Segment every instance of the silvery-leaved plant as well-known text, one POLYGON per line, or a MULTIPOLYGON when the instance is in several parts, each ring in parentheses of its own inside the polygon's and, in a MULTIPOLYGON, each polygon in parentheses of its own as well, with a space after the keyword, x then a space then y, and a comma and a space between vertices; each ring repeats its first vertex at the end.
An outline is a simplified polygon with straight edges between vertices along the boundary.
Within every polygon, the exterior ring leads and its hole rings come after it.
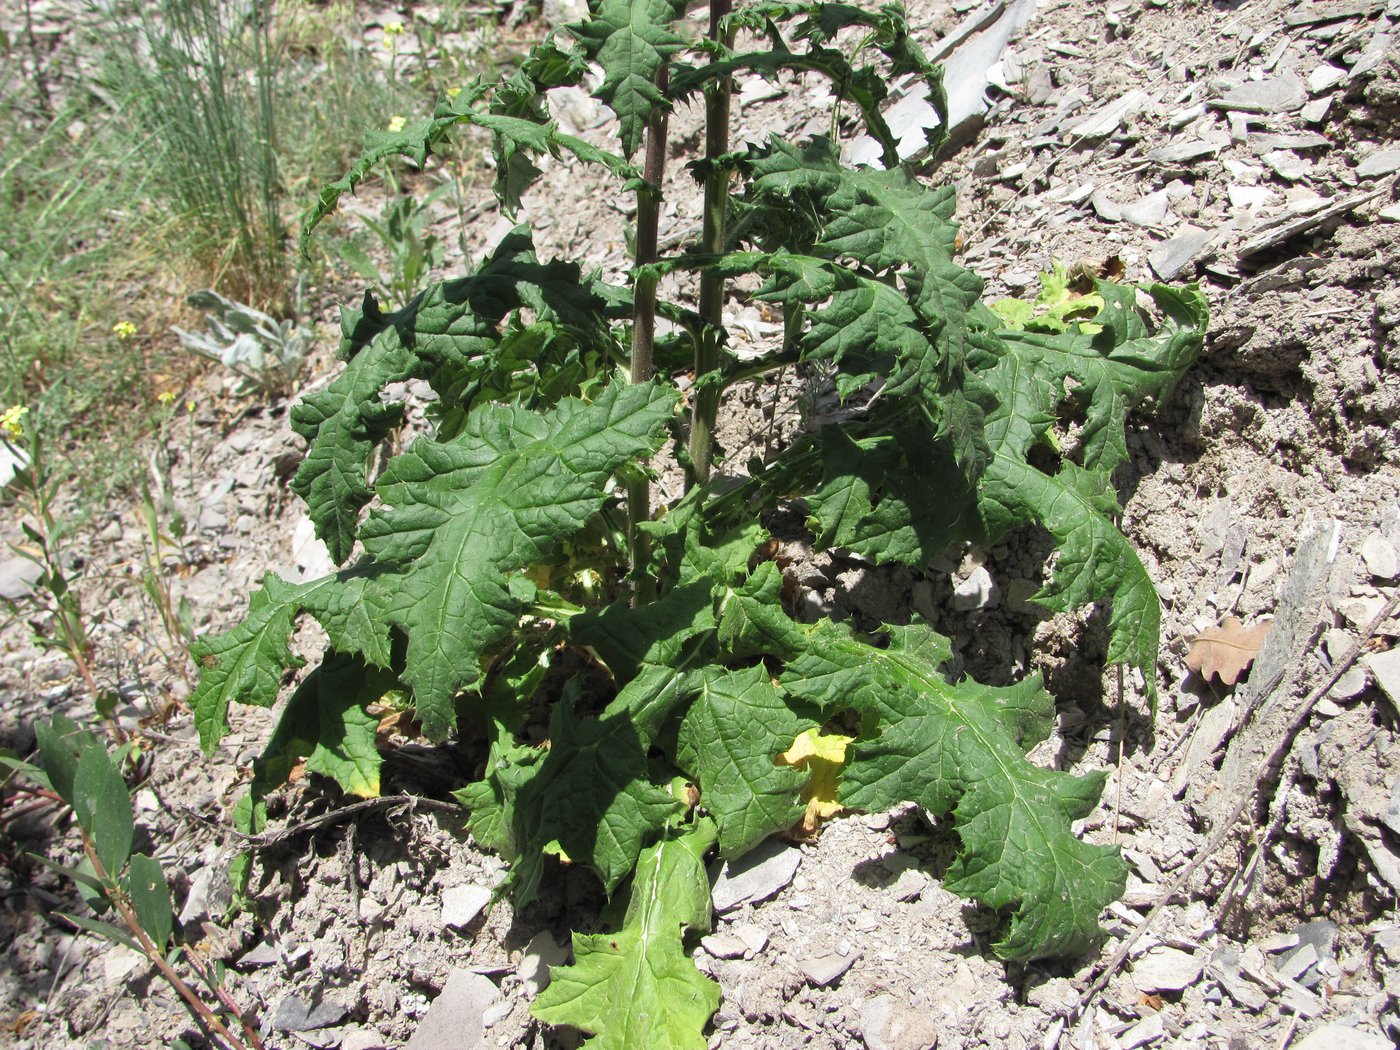
POLYGON ((267 576, 241 626, 197 644, 203 679, 192 701, 205 748, 219 744, 231 702, 272 706, 287 671, 302 664, 287 644, 301 616, 314 617, 330 646, 290 698, 237 818, 248 832, 265 822, 264 796, 299 761, 358 796, 378 792, 380 763, 372 705, 390 692, 409 697, 424 736, 441 741, 468 724, 488 733, 490 758, 460 794, 475 839, 509 859, 516 900, 529 900, 549 863, 587 865, 620 904, 613 932, 574 936, 574 957, 533 1005, 538 1018, 593 1033, 600 1047, 700 1047, 721 990, 690 962, 683 938, 710 928, 706 858, 734 858, 814 811, 886 809, 907 801, 952 820, 963 845, 945 883, 1003 917, 994 951, 1014 961, 1081 953, 1096 940, 1100 910, 1124 889, 1119 851, 1077 839, 1070 826, 1094 807, 1104 779, 1041 768, 1024 755, 1050 731, 1054 703, 1036 674, 1005 688, 949 677, 950 642, 917 620, 868 635, 829 619, 794 619, 763 522, 781 508, 801 509, 816 547, 922 568, 955 541, 990 544, 1022 525, 1043 526, 1057 546, 1052 579, 1035 598, 1049 610, 1109 606, 1109 660, 1139 668, 1152 690, 1160 614, 1151 578, 1117 526, 1113 470, 1127 458, 1127 413, 1166 395, 1200 350, 1207 312, 1196 289, 1096 282, 1077 311, 1057 301, 1051 325, 984 306, 981 279, 957 263, 953 189, 929 185, 901 163, 882 109, 892 80, 914 77, 936 111, 945 111, 939 69, 927 63, 898 8, 794 2, 712 7, 707 33, 691 33, 676 0, 600 0, 585 21, 534 49, 514 75, 468 86, 427 118, 369 136, 365 156, 308 214, 307 232, 384 159, 402 155, 420 164, 460 124, 490 135, 500 207, 514 216, 545 155, 599 168, 636 197, 635 268, 621 285, 566 259, 541 258, 525 225, 513 229, 473 272, 429 287, 402 309, 385 313, 371 297, 343 315, 342 374, 292 409, 310 449, 293 482, 341 571, 304 583, 267 576), (849 410, 768 460, 718 475, 712 433, 719 408, 735 385, 787 365, 828 374, 849 410), (838 103, 882 145, 885 170, 847 167, 832 136, 738 145, 729 142, 729 84, 736 73, 778 77, 784 70, 827 78, 838 103), (657 232, 670 108, 695 99, 705 106, 704 151, 687 165, 705 189, 700 241, 662 255, 657 232), (757 361, 732 355, 721 319, 727 286, 740 279, 783 317, 781 344, 757 361), (593 67, 603 72, 594 94, 618 116, 613 150, 567 135, 549 116, 550 89, 583 83, 593 67), (404 415, 393 395, 410 378, 432 385, 436 428, 369 473, 404 415), (661 512, 649 505, 648 462, 668 447, 690 480, 684 498, 661 512), (666 274, 699 291, 694 303, 657 297, 666 274), (547 745, 534 746, 524 732, 547 711, 547 745), (695 373, 684 395, 670 376, 695 373), (794 759, 800 741, 821 763, 794 759))
POLYGON ((315 340, 314 330, 293 320, 278 320, 246 304, 233 301, 209 288, 189 294, 187 303, 205 313, 207 332, 197 333, 174 327, 176 335, 187 350, 216 361, 240 377, 240 385, 247 391, 276 396, 285 395, 293 389, 315 340))

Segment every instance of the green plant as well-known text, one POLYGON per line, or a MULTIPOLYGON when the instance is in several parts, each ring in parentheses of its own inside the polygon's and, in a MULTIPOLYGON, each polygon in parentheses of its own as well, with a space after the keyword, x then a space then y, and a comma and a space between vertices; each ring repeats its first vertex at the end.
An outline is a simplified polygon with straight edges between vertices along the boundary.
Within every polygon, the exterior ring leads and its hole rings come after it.
POLYGON ((363 160, 324 192, 305 223, 307 232, 380 162, 402 154, 421 164, 456 124, 482 128, 494 139, 497 196, 513 214, 545 154, 569 153, 612 174, 637 200, 633 281, 618 287, 568 261, 539 259, 526 228, 516 227, 474 273, 431 286, 400 311, 383 312, 372 297, 343 317, 345 372, 293 408, 292 424, 311 444, 293 483, 342 571, 298 585, 268 575, 240 626, 194 646, 203 670, 192 704, 205 748, 218 745, 231 701, 272 706, 286 671, 302 664, 287 646, 297 618, 310 613, 330 636, 326 657, 296 688, 235 818, 246 833, 266 822, 263 797, 299 760, 353 794, 376 794, 380 761, 370 705, 391 690, 407 690, 425 735, 439 741, 465 722, 485 729, 491 746, 481 777, 460 792, 474 837, 511 860, 510 889, 525 901, 556 859, 591 867, 620 905, 614 933, 574 937, 575 960, 534 1004, 538 1017, 599 1034, 598 1046, 699 1047, 719 990, 685 958, 683 935, 710 925, 702 860, 712 845, 731 859, 814 810, 881 810, 909 800, 951 820, 963 844, 946 882, 1003 919, 994 950, 1012 960, 1081 953, 1099 936, 1097 916, 1125 885, 1118 851, 1077 840, 1070 826, 1094 807, 1104 779, 1037 768, 1024 753, 1050 731, 1054 703, 1035 674, 1008 688, 949 679, 950 642, 917 621, 865 635, 827 619, 799 624, 785 608, 783 571, 770 555, 764 516, 783 508, 804 513, 815 546, 923 568, 954 541, 992 543, 1021 525, 1043 526, 1058 546, 1053 578, 1035 599, 1051 610, 1110 604, 1108 659, 1140 669, 1153 697, 1160 611, 1149 574, 1117 527, 1112 471, 1127 459, 1125 419, 1142 401, 1163 398, 1199 352, 1207 316, 1198 290, 1096 283, 1093 316, 1064 312, 1062 332, 1010 327, 981 301, 982 281, 956 263, 952 188, 929 188, 901 163, 881 110, 890 78, 913 73, 942 113, 941 74, 922 57, 899 11, 826 3, 762 3, 733 12, 716 0, 706 37, 689 41, 675 27, 682 5, 664 0, 600 0, 568 51, 554 41, 535 47, 518 73, 491 85, 479 82, 398 132, 371 132, 363 160), (888 171, 846 169, 831 137, 732 148, 728 138, 728 79, 741 69, 772 75, 784 68, 824 75, 882 145, 888 171), (725 474, 711 435, 727 390, 788 366, 829 375, 848 411, 774 457, 725 474), (706 190, 701 243, 663 257, 657 230, 670 105, 705 96, 705 153, 689 163, 706 190), (605 71, 597 94, 620 118, 621 154, 563 134, 547 116, 548 89, 579 82, 591 61, 605 71), (720 317, 730 282, 743 278, 783 315, 783 341, 756 362, 730 355, 720 317), (436 428, 369 475, 373 456, 403 419, 402 383, 416 377, 433 385, 436 428), (688 475, 686 497, 658 514, 649 504, 649 460, 665 447, 688 475), (699 286, 694 306, 658 295, 666 274, 699 286), (548 747, 529 746, 524 730, 539 707, 548 707, 548 747), (671 373, 695 371, 688 413, 671 373), (767 46, 738 50, 740 33, 767 46), (835 45, 858 41, 856 61, 835 45))
POLYGON ((356 239, 338 241, 332 250, 369 284, 372 293, 398 308, 404 308, 425 286, 432 270, 442 265, 443 248, 437 236, 427 231, 433 203, 456 188, 450 183, 443 183, 429 193, 420 201, 399 190, 396 180, 390 179, 389 195, 377 220, 366 218, 362 221, 378 241, 379 247, 388 260, 388 273, 383 273, 356 239))
MULTIPOLYGON (((32 563, 38 571, 34 601, 43 614, 29 621, 34 641, 43 648, 61 650, 77 669, 102 714, 109 714, 114 697, 98 687, 92 671, 90 636, 78 593, 74 588, 75 570, 66 552, 67 530, 54 509, 62 480, 46 461, 44 443, 37 427, 24 424, 29 411, 26 406, 11 406, 0 418, 0 444, 4 445, 14 473, 8 484, 17 494, 27 517, 19 523, 27 543, 11 546, 15 553, 32 563)), ((21 602, 6 602, 18 608, 21 602)))
POLYGON ((259 1031, 223 988, 223 964, 204 959, 196 948, 177 944, 170 891, 159 859, 132 850, 135 836, 134 811, 122 769, 132 750, 128 744, 112 756, 94 734, 59 715, 50 722, 35 725, 40 766, 0 755, 0 763, 38 784, 38 797, 70 807, 78 825, 84 857, 77 866, 68 867, 42 855, 33 858, 76 884, 94 916, 57 912, 57 916, 75 928, 95 934, 145 956, 179 994, 210 1040, 216 1037, 233 1050, 261 1050, 259 1031), (183 965, 192 970, 218 1002, 212 1007, 185 980, 176 968, 183 965), (235 1035, 229 1025, 235 1022, 243 1037, 235 1035), (115 922, 97 918, 110 912, 115 922))
POLYGON ((315 332, 293 319, 279 321, 248 305, 230 300, 210 289, 193 292, 187 299, 188 304, 205 312, 208 333, 192 333, 178 327, 173 328, 182 345, 192 352, 219 362, 240 377, 244 392, 258 392, 271 397, 284 396, 293 390, 315 339, 315 332))

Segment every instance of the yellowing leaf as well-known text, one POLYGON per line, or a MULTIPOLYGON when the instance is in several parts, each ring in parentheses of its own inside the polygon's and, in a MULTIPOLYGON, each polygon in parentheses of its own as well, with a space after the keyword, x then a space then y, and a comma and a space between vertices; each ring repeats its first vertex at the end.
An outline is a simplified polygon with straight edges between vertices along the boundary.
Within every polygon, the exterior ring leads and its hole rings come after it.
POLYGON ((822 822, 839 814, 843 808, 837 800, 839 774, 847 759, 847 747, 853 742, 853 738, 836 734, 823 734, 819 728, 812 728, 798 735, 789 749, 775 759, 775 764, 810 770, 811 776, 801 796, 807 804, 803 819, 803 829, 809 833, 815 832, 822 822))
POLYGON ((1246 629, 1241 620, 1233 616, 1226 616, 1216 626, 1201 633, 1192 644, 1185 661, 1189 669, 1201 674, 1205 678, 1218 677, 1224 685, 1233 686, 1252 664, 1272 626, 1272 620, 1267 620, 1246 629))

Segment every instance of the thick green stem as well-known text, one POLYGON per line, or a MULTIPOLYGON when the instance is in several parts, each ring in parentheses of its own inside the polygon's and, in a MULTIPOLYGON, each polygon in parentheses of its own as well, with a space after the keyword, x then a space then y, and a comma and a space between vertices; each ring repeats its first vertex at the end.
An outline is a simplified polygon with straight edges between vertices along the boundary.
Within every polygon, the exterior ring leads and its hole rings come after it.
MULTIPOLYGON (((706 375, 719 369, 725 282, 722 274, 707 269, 701 274, 699 313, 707 325, 695 345, 695 369, 697 385, 692 412, 689 452, 692 465, 691 481, 702 484, 709 480, 712 462, 713 435, 722 391, 720 384, 701 382, 706 375)), ((708 162, 704 183, 704 208, 701 252, 717 257, 724 251, 730 176, 728 169, 722 169, 718 160, 729 150, 729 134, 731 87, 729 78, 723 77, 711 86, 706 95, 705 157, 708 162)), ((710 40, 729 45, 733 35, 724 31, 722 21, 730 12, 732 0, 710 0, 710 40)))
MULTIPOLYGON (((643 173, 645 184, 637 191, 635 263, 640 267, 656 262, 658 255, 659 216, 667 140, 668 110, 657 106, 648 124, 643 173)), ((644 271, 635 282, 631 374, 633 383, 647 382, 653 374, 657 277, 644 271)), ((650 557, 649 537, 637 527, 650 518, 650 484, 645 478, 637 478, 628 483, 629 542, 636 599, 641 603, 649 600, 655 586, 647 570, 650 557)), ((663 65, 657 75, 657 87, 664 95, 668 84, 668 69, 663 65)))

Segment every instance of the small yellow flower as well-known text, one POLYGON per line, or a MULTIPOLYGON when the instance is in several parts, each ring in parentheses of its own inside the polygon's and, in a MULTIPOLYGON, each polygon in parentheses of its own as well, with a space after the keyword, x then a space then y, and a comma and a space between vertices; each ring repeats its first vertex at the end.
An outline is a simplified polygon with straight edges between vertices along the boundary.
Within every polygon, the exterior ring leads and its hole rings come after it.
POLYGON ((112 330, 119 340, 125 341, 129 340, 135 336, 137 332, 136 326, 131 321, 119 321, 113 326, 112 330))
POLYGON ((455 100, 462 90, 462 87, 450 87, 445 90, 446 97, 450 100, 455 100))
POLYGON ((390 119, 387 126, 387 130, 392 133, 396 133, 402 131, 407 122, 405 117, 396 115, 390 119))
POLYGON ((192 414, 196 411, 197 406, 196 401, 190 400, 186 402, 186 409, 187 413, 192 414))
POLYGON ((24 435, 23 421, 29 410, 27 406, 19 405, 13 405, 0 414, 0 433, 12 440, 21 440, 24 435))
POLYGON ((177 396, 174 391, 168 390, 158 394, 157 398, 160 403, 167 406, 173 403, 177 396))
POLYGON ((402 22, 393 21, 383 24, 383 31, 386 38, 386 42, 392 42, 394 37, 395 38, 405 33, 405 27, 402 22))

